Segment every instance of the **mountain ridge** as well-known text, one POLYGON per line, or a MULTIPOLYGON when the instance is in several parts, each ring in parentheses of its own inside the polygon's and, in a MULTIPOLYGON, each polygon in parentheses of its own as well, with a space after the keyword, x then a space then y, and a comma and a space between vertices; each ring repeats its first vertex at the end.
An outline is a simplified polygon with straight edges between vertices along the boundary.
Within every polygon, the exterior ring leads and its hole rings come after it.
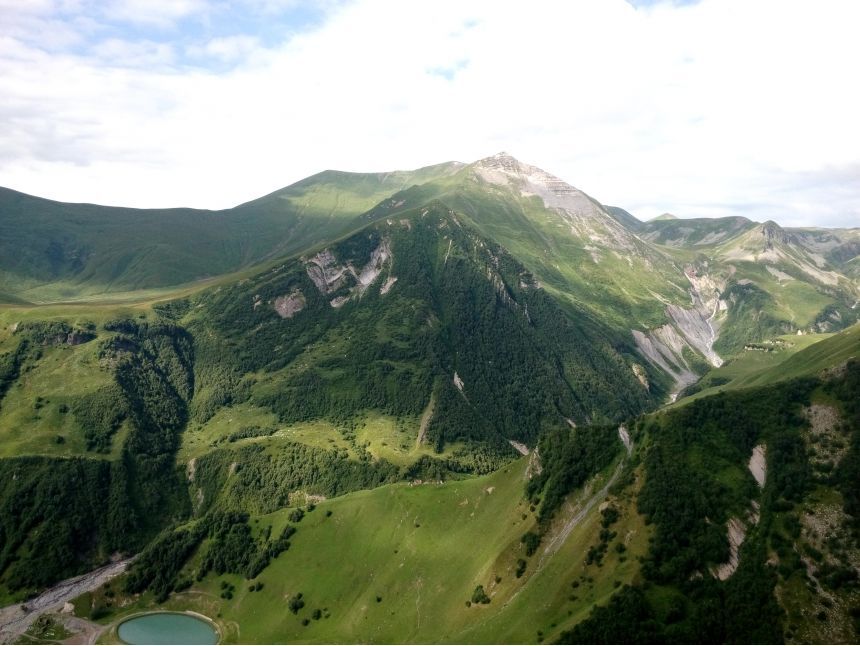
MULTIPOLYGON (((701 642, 856 642, 860 527, 860 408, 856 284, 851 233, 790 230, 742 219, 636 222, 551 174, 502 153, 475 162, 389 175, 324 172, 232 210, 224 230, 248 234, 236 241, 195 233, 194 213, 172 229, 129 210, 109 228, 96 208, 69 208, 83 229, 114 237, 123 252, 112 256, 93 238, 18 236, 18 255, 49 273, 52 259, 77 303, 0 305, 0 598, 13 618, 30 593, 119 557, 137 556, 126 573, 75 598, 72 611, 109 642, 118 640, 117 625, 137 612, 190 611, 210 617, 225 642, 701 642), (218 261, 241 270, 181 289, 129 291, 122 300, 85 300, 92 283, 69 281, 68 276, 148 278, 164 257, 206 268, 218 261)), ((48 641, 65 614, 42 618, 22 640, 48 641)), ((27 210, 0 211, 0 228, 27 222, 27 210)), ((50 210, 35 213, 34 230, 50 225, 50 210)))

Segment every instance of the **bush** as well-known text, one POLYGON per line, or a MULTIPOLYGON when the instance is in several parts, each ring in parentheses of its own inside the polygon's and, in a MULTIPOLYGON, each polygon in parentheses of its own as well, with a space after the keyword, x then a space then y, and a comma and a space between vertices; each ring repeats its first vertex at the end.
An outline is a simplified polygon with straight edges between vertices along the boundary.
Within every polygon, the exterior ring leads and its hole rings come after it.
POLYGON ((480 603, 481 604, 488 604, 492 601, 486 594, 482 585, 478 585, 475 589, 472 596, 471 601, 474 604, 480 603))
POLYGON ((533 532, 528 532, 521 537, 521 542, 525 545, 526 556, 530 556, 535 553, 541 542, 541 536, 533 532))
POLYGON ((300 591, 298 594, 290 598, 288 604, 289 610, 295 615, 306 605, 303 599, 303 595, 300 591))
POLYGON ((517 567, 515 572, 516 578, 521 578, 525 572, 527 567, 527 562, 523 559, 518 559, 517 563, 517 567))

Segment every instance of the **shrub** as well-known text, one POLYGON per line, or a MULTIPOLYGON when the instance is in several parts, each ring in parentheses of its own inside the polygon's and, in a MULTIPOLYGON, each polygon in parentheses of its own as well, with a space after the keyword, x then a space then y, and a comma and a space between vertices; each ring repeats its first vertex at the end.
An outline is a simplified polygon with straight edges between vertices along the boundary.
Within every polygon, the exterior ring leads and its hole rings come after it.
POLYGON ((478 585, 473 593, 471 600, 472 603, 489 604, 491 600, 486 594, 482 585, 478 585))

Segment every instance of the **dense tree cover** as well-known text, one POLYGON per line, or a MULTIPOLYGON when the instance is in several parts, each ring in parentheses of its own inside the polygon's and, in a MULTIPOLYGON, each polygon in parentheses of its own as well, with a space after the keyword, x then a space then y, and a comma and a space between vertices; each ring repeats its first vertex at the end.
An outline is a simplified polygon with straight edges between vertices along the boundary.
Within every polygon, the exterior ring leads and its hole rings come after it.
POLYGON ((639 508, 656 526, 656 535, 650 561, 643 567, 649 576, 662 581, 678 581, 705 570, 707 564, 723 562, 728 554, 724 526, 731 514, 743 514, 750 501, 758 496, 757 487, 745 468, 753 447, 758 441, 767 440, 769 488, 765 492, 765 503, 771 503, 778 499, 797 500, 809 486, 811 474, 800 433, 805 424, 799 410, 800 404, 807 403, 814 382, 801 380, 764 389, 720 394, 699 400, 662 416, 648 428, 650 436, 657 438, 645 457, 647 477, 639 496, 639 508), (733 466, 739 480, 733 488, 718 476, 733 466))
MULTIPOLYGON (((101 358, 112 367, 115 384, 89 395, 72 407, 92 447, 106 451, 111 435, 122 416, 127 415, 131 427, 118 461, 32 457, 0 460, 0 580, 12 591, 44 586, 102 560, 115 551, 131 552, 140 549, 175 516, 186 514, 190 507, 186 490, 173 462, 193 385, 191 370, 192 348, 190 337, 178 326, 121 320, 108 323, 105 328, 118 334, 104 342, 100 350, 101 358)), ((45 338, 52 338, 54 328, 48 325, 45 338)))
POLYGON ((607 606, 599 606, 594 609, 587 619, 575 626, 572 630, 562 633, 559 642, 569 644, 583 643, 602 644, 619 644, 628 643, 649 644, 660 643, 663 637, 661 628, 657 623, 650 605, 640 587, 625 586, 621 591, 612 596, 607 606))
POLYGON ((165 323, 146 324, 126 319, 105 324, 105 328, 119 333, 104 345, 101 353, 113 361, 115 379, 126 399, 131 429, 123 448, 123 460, 129 464, 132 477, 130 487, 148 534, 152 534, 161 529, 169 518, 178 513, 187 513, 189 506, 186 489, 174 465, 175 453, 179 446, 180 434, 187 420, 187 403, 193 393, 193 344, 190 336, 182 327, 165 323))
POLYGON ((196 549, 205 534, 205 524, 197 523, 188 528, 164 530, 140 554, 129 570, 125 582, 125 588, 127 592, 137 593, 149 589, 153 591, 158 602, 163 602, 174 589, 177 583, 177 577, 188 559, 196 549))
POLYGON ((297 529, 288 524, 277 538, 271 538, 270 527, 255 538, 248 521, 249 517, 247 513, 214 511, 186 526, 164 530, 143 551, 131 566, 125 581, 126 591, 136 593, 151 589, 159 602, 166 600, 170 593, 188 586, 188 579, 179 577, 189 559, 201 545, 205 546, 196 579, 200 580, 212 571, 219 575, 230 573, 243 575, 248 579, 253 579, 275 558, 290 547, 289 539, 297 529))
POLYGON ((564 428, 551 428, 542 435, 538 445, 542 468, 541 473, 534 475, 527 485, 526 492, 530 499, 536 500, 542 496, 542 502, 538 515, 539 522, 544 525, 548 522, 569 493, 581 486, 590 478, 610 464, 622 448, 616 428, 609 426, 590 426, 592 427, 564 428))
POLYGON ((624 356, 626 340, 611 337, 582 310, 566 305, 564 310, 534 282, 530 275, 501 248, 477 237, 475 232, 459 225, 444 207, 437 206, 424 217, 413 217, 407 226, 376 225, 330 248, 337 262, 360 269, 384 240, 394 255, 378 280, 358 298, 350 282, 324 295, 311 280, 301 259, 290 261, 259 276, 197 297, 187 322, 195 337, 195 418, 207 420, 220 406, 248 399, 277 413, 283 423, 323 418, 344 423, 370 408, 395 416, 419 416, 435 391, 436 407, 426 437, 439 448, 454 440, 481 441, 500 449, 508 438, 534 442, 544 427, 562 425, 564 416, 576 420, 619 419, 648 407, 655 401, 634 377, 624 356), (281 318, 272 306, 276 298, 301 290, 305 307, 289 318, 281 318), (387 275, 399 280, 387 295, 378 289, 387 275), (341 308, 332 308, 329 300, 351 297, 341 308), (465 385, 462 392, 453 384, 455 372, 465 385))
POLYGON ((232 432, 226 436, 226 442, 231 443, 244 439, 259 437, 267 437, 272 435, 278 430, 274 427, 269 426, 265 427, 253 425, 251 426, 245 426, 240 428, 236 431, 232 432))
POLYGON ((14 350, 3 353, 0 353, 0 403, 2 403, 2 398, 11 386, 18 378, 21 366, 27 354, 28 346, 28 340, 22 339, 18 344, 14 350))
POLYGON ((234 448, 218 449, 198 458, 195 473, 195 485, 203 490, 204 510, 215 501, 226 510, 239 510, 257 514, 264 514, 288 506, 290 494, 298 490, 331 497, 359 489, 371 488, 399 479, 401 472, 397 467, 383 460, 376 462, 350 460, 345 451, 330 451, 296 443, 279 444, 277 452, 270 452, 255 444, 234 448))
MULTIPOLYGON (((606 607, 596 608, 588 619, 560 638, 567 643, 652 642, 681 643, 781 643, 783 614, 773 591, 779 577, 787 577, 804 567, 794 547, 799 528, 792 510, 812 488, 813 478, 802 436, 807 423, 800 412, 819 383, 813 379, 802 379, 765 388, 714 395, 639 423, 649 440, 644 460, 646 475, 638 500, 640 511, 655 528, 650 551, 641 568, 647 582, 642 586, 622 590, 606 607), (729 558, 726 523, 731 515, 744 518, 752 500, 760 500, 760 521, 750 528, 742 546, 738 568, 725 583, 712 578, 711 568, 729 558), (761 493, 745 467, 753 447, 761 441, 767 445, 767 482, 761 493), (779 556, 779 568, 767 564, 769 549, 779 556)), ((856 400, 857 386, 849 372, 827 388, 844 403, 856 400)))
POLYGON ((846 417, 845 423, 848 434, 849 450, 840 462, 833 476, 833 483, 837 486, 843 497, 845 512, 851 517, 856 540, 860 540, 860 468, 860 360, 853 359, 848 362, 843 375, 840 379, 832 380, 825 385, 825 390, 841 401, 846 417))
POLYGON ((26 337, 35 345, 43 345, 78 344, 87 342, 96 338, 94 323, 89 323, 82 327, 73 327, 65 321, 36 321, 22 322, 17 328, 14 334, 26 337))
MULTIPOLYGON (((39 457, 23 457, 0 460, 0 572, 6 585, 11 589, 34 588, 47 585, 58 579, 76 573, 79 554, 91 551, 94 538, 100 535, 112 536, 110 523, 122 521, 109 516, 115 509, 104 513, 105 496, 111 489, 111 465, 103 461, 80 459, 59 460, 39 457)), ((115 546, 110 541, 104 545, 104 552, 115 546)))
POLYGON ((500 468, 518 454, 508 443, 504 444, 475 442, 455 451, 449 456, 439 458, 423 455, 403 470, 402 477, 407 480, 413 480, 434 481, 447 480, 460 474, 487 474, 500 468))
POLYGON ((210 540, 197 577, 202 578, 211 569, 218 574, 231 573, 244 575, 248 579, 254 578, 267 567, 271 560, 290 548, 289 538, 296 532, 296 528, 288 524, 277 538, 271 539, 268 531, 256 538, 253 536, 246 513, 211 513, 206 520, 210 540))
POLYGON ((113 435, 128 414, 126 399, 123 392, 118 385, 112 384, 80 397, 73 403, 71 409, 79 426, 83 429, 87 449, 104 453, 109 452, 113 435))

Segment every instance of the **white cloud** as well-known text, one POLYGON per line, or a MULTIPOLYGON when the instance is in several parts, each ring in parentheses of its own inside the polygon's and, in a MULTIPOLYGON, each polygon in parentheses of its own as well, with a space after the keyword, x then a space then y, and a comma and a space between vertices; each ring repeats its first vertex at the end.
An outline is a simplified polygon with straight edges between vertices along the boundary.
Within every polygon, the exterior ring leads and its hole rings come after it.
POLYGON ((169 28, 175 26, 177 21, 186 17, 204 12, 209 4, 204 0, 112 0, 103 7, 105 15, 112 19, 124 22, 148 25, 160 28, 169 28))
POLYGON ((243 35, 212 38, 201 44, 193 44, 186 49, 190 57, 201 59, 212 58, 227 62, 233 62, 238 61, 252 54, 260 49, 260 42, 256 37, 243 35))
MULTIPOLYGON (((321 26, 268 49, 253 33, 214 38, 182 47, 192 65, 209 56, 234 65, 217 74, 175 60, 178 43, 158 51, 144 40, 115 44, 117 57, 45 52, 22 35, 0 41, 0 115, 15 114, 0 130, 0 184, 54 198, 144 206, 187 205, 218 208, 250 199, 324 168, 379 170, 414 167, 451 159, 470 161, 503 149, 563 177, 603 201, 624 206, 645 218, 668 210, 682 216, 744 214, 794 223, 860 225, 860 131, 855 124, 860 102, 852 79, 860 45, 852 33, 860 14, 857 3, 709 0, 689 6, 661 5, 638 11, 622 0, 517 3, 433 1, 419 4, 384 0, 361 0, 335 9, 321 26)), ((213 10, 197 2, 135 4, 128 0, 122 4, 129 15, 145 4, 153 11, 150 22, 161 30, 187 16, 213 10)))

